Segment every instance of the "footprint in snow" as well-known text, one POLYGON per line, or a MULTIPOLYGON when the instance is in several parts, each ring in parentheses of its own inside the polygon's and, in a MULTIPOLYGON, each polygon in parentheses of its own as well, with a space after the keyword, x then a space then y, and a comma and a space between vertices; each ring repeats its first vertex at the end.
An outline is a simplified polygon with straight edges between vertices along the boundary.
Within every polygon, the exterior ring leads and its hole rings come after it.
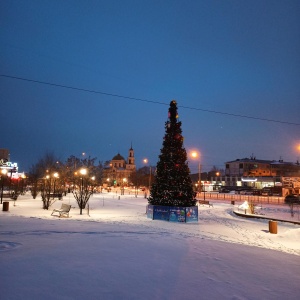
POLYGON ((11 250, 17 248, 21 246, 21 244, 20 243, 8 242, 4 241, 0 241, 0 252, 5 251, 11 250))

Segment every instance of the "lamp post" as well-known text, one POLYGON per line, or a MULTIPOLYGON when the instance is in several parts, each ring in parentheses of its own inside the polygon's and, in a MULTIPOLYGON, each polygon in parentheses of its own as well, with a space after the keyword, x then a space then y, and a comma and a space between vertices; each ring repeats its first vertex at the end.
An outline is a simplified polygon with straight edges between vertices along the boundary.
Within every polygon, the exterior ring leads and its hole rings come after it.
POLYGON ((45 177, 46 178, 46 182, 47 184, 45 186, 45 191, 46 193, 45 192, 46 196, 48 191, 48 200, 50 199, 51 189, 51 180, 50 175, 47 174, 45 177), (47 187, 48 184, 48 189, 47 187))
POLYGON ((93 176, 90 178, 92 180, 91 189, 92 187, 92 192, 93 194, 96 190, 95 186, 96 186, 95 182, 96 178, 97 177, 93 176))
POLYGON ((87 169, 83 168, 81 169, 79 170, 81 171, 79 171, 81 175, 81 180, 80 195, 80 215, 82 215, 83 198, 83 189, 84 185, 83 180, 83 175, 84 177, 87 173, 87 169))
MULTIPOLYGON (((150 165, 149 167, 149 179, 148 188, 150 194, 151 181, 152 169, 150 165)), ((148 164, 148 159, 146 158, 142 161, 146 164, 148 164)))
POLYGON ((54 195, 55 193, 55 188, 56 180, 59 176, 57 172, 53 174, 54 180, 53 193, 54 195))
MULTIPOLYGON (((201 196, 202 189, 201 182, 201 169, 200 158, 200 154, 196 151, 192 151, 191 153, 191 157, 195 159, 199 158, 198 163, 198 184, 199 182, 198 186, 198 190, 201 196)), ((205 194, 204 192, 204 196, 205 198, 205 194)))
POLYGON ((3 176, 7 174, 7 170, 6 169, 2 169, 1 172, 2 173, 1 176, 1 205, 2 203, 3 195, 4 181, 3 183, 4 179, 3 176))
MULTIPOLYGON (((220 176, 220 172, 218 170, 216 173, 216 188, 217 190, 219 185, 218 184, 218 177, 220 176)), ((221 180, 220 181, 221 183, 221 180)))
POLYGON ((127 182, 127 178, 123 178, 122 182, 121 195, 124 195, 125 190, 125 186, 127 182))

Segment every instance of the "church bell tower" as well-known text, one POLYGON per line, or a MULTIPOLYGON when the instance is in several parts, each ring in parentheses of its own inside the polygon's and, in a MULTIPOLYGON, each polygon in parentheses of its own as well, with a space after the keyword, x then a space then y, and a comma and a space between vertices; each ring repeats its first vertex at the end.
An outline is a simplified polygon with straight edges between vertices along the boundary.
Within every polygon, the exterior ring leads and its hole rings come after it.
POLYGON ((135 168, 136 170, 135 161, 134 155, 134 151, 131 144, 131 149, 130 147, 127 160, 126 169, 134 170, 135 168))

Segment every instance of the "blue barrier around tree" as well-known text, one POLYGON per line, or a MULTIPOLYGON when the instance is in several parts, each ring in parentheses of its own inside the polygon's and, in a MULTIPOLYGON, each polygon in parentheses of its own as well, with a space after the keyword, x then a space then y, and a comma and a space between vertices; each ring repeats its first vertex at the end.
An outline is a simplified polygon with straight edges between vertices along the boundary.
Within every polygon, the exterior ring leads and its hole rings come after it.
POLYGON ((147 208, 147 218, 149 218, 153 220, 163 220, 171 222, 184 223, 194 223, 198 222, 198 206, 186 207, 161 206, 155 205, 148 205, 147 208))

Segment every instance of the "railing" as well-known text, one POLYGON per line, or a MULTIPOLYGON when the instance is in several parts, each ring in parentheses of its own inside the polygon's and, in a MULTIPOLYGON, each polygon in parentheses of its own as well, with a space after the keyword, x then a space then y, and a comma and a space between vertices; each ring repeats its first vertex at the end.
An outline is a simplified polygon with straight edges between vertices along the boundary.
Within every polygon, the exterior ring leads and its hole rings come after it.
MULTIPOLYGON (((249 195, 234 194, 224 193, 211 193, 205 192, 205 199, 217 200, 224 201, 238 201, 242 202, 246 201, 256 203, 281 204, 284 204, 284 197, 276 196, 269 196, 249 195)), ((203 192, 201 193, 197 193, 196 199, 204 199, 204 194, 203 192)))

